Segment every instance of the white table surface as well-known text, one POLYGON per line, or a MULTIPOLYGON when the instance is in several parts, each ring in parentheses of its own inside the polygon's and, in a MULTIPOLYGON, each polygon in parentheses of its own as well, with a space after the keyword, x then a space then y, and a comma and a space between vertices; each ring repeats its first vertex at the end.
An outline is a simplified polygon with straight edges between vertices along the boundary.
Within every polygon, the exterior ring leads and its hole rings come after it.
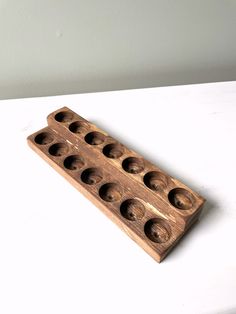
POLYGON ((1 167, 0 246, 0 314, 73 313, 210 313, 236 313, 236 88, 236 82, 157 88, 126 91, 0 101, 1 129, 1 167), (161 264, 157 263, 121 231, 93 205, 27 146, 25 137, 46 125, 46 115, 65 104, 153 162, 197 191, 208 200, 200 220, 195 226, 161 264))

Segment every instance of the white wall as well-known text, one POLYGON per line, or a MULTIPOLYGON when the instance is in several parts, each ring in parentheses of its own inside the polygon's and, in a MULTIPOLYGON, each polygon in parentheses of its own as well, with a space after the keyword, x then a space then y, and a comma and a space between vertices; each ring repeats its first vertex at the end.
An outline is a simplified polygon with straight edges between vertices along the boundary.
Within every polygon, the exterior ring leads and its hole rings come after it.
POLYGON ((102 0, 98 1, 84 0, 79 1, 51 0, 32 1, 28 0, 0 0, 0 98, 8 98, 58 94, 165 85, 231 80, 236 79, 236 1, 230 0, 219 1, 215 0, 196 1, 186 0, 181 1, 153 0, 146 1, 134 0, 102 0))

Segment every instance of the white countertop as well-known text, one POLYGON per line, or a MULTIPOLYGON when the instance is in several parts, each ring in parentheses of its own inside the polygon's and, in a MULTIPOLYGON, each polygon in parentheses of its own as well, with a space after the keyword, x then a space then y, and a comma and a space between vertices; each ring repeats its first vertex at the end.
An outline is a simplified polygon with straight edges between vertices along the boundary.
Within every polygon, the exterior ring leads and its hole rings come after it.
POLYGON ((0 313, 45 313, 182 313, 210 313, 236 313, 236 177, 236 82, 157 88, 112 92, 0 101, 1 129, 1 176, 0 237, 0 313), (65 105, 69 107, 151 161, 201 194, 207 201, 200 220, 161 264, 157 263, 113 224, 93 205, 27 146, 26 137, 46 125, 46 115, 65 105))

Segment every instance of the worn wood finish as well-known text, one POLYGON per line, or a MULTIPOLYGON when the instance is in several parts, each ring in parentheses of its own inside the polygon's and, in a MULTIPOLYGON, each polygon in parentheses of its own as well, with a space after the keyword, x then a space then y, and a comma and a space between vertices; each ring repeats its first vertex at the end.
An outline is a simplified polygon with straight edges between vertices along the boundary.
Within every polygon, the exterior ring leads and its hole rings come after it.
POLYGON ((31 148, 35 151, 98 207, 150 255, 156 260, 160 262, 188 229, 198 218, 205 200, 189 188, 140 156, 117 141, 91 123, 64 106, 47 117, 48 125, 47 127, 29 136, 27 140, 31 148))

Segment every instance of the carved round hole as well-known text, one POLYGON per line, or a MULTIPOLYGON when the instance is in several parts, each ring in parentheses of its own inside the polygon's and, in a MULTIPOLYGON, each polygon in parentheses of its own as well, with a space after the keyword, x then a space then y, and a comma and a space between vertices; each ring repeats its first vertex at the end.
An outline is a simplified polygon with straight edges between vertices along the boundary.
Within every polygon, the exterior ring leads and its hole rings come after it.
POLYGON ((40 145, 46 145, 52 142, 54 139, 53 135, 48 132, 41 132, 43 133, 38 133, 40 134, 36 135, 35 140, 36 143, 40 145))
POLYGON ((192 194, 188 191, 182 188, 175 188, 169 192, 168 198, 171 204, 175 207, 181 210, 187 210, 191 208, 192 208, 194 202, 194 198, 192 194))
POLYGON ((122 195, 122 190, 120 186, 118 184, 114 183, 106 183, 108 184, 104 184, 99 190, 99 194, 101 198, 105 201, 110 202, 114 202, 120 200, 120 199, 122 195))
POLYGON ((94 131, 89 133, 85 136, 85 140, 88 144, 93 145, 98 145, 102 144, 105 140, 105 135, 99 132, 94 131))
POLYGON ((64 163, 64 167, 70 170, 77 170, 83 167, 84 165, 84 161, 82 157, 78 155, 72 155, 65 158, 64 163))
POLYGON ((87 127, 85 123, 78 121, 74 122, 69 125, 69 130, 74 133, 79 134, 87 131, 87 127))
POLYGON ((109 144, 104 147, 103 149, 103 153, 106 157, 114 159, 116 159, 122 156, 123 154, 123 147, 122 149, 121 145, 113 143, 114 144, 109 144))
POLYGON ((102 179, 103 178, 102 173, 98 168, 89 168, 85 170, 84 170, 81 175, 81 180, 85 183, 89 185, 93 185, 99 183, 102 179))
POLYGON ((152 171, 145 174, 144 179, 143 179, 146 186, 151 189, 155 191, 157 191, 162 190, 166 188, 168 184, 168 179, 166 175, 160 172, 154 171, 152 171))
POLYGON ((128 157, 123 161, 122 166, 125 171, 133 174, 137 174, 143 171, 144 169, 144 164, 142 160, 142 159, 134 157, 128 157))
POLYGON ((145 208, 143 204, 139 201, 135 199, 128 199, 122 203, 120 209, 121 215, 125 218, 132 221, 139 220, 143 217, 145 212, 145 208))
POLYGON ((62 111, 60 112, 55 115, 55 119, 56 121, 64 123, 69 122, 73 119, 73 114, 71 112, 67 111, 62 111))
POLYGON ((156 218, 154 218, 147 221, 144 227, 144 231, 147 237, 152 241, 158 243, 163 243, 167 242, 170 238, 171 234, 171 230, 168 224, 162 219, 156 218))
POLYGON ((69 150, 67 145, 63 143, 57 143, 50 146, 49 151, 50 154, 57 157, 62 156, 68 153, 69 150))

